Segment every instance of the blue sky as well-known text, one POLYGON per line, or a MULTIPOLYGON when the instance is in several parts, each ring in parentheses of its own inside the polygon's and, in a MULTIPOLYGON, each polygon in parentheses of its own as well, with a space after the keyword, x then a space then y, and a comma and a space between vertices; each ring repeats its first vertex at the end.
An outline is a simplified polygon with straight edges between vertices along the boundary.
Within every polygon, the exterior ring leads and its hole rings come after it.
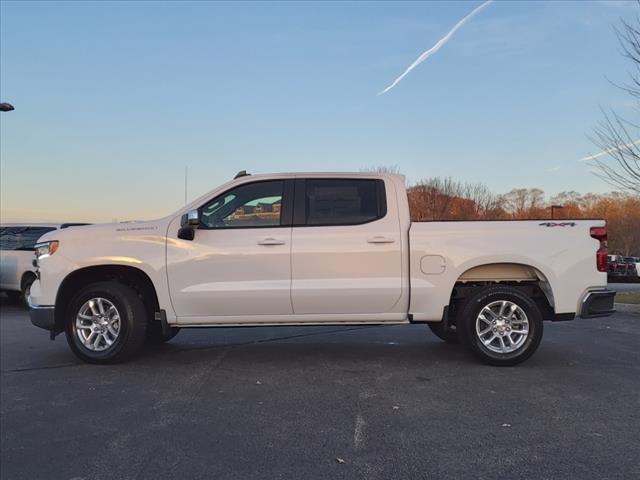
POLYGON ((494 2, 463 26, 446 45, 384 96, 375 95, 480 2, 229 3, 209 2, 1 2, 0 7, 0 96, 17 107, 14 112, 1 114, 1 220, 101 220, 160 217, 182 206, 184 198, 183 178, 185 165, 189 166, 189 198, 194 198, 246 168, 249 172, 351 170, 382 165, 397 165, 411 182, 431 176, 451 176, 461 180, 485 183, 498 193, 517 187, 540 187, 550 194, 565 190, 604 192, 610 190, 577 159, 598 151, 586 137, 600 118, 600 105, 632 116, 631 100, 607 81, 624 81, 629 65, 621 56, 612 27, 621 18, 632 18, 638 7, 632 2, 494 2))

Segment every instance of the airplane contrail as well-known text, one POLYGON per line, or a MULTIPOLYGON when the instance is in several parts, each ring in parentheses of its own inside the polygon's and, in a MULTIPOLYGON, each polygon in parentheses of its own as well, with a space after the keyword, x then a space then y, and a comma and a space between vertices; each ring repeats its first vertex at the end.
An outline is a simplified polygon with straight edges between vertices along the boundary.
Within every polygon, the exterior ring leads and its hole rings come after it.
POLYGON ((578 160, 583 162, 592 160, 614 152, 620 151, 621 149, 629 147, 640 144, 640 139, 639 139, 632 142, 622 145, 615 147, 610 148, 603 151, 599 153, 592 155, 588 155, 578 160))
POLYGON ((421 54, 416 61, 415 61, 398 77, 390 85, 377 94, 381 95, 387 92, 393 88, 407 75, 416 67, 430 56, 438 51, 443 45, 447 43, 454 33, 468 20, 493 1, 494 0, 487 0, 468 14, 457 23, 456 23, 452 29, 433 46, 429 49, 421 54))

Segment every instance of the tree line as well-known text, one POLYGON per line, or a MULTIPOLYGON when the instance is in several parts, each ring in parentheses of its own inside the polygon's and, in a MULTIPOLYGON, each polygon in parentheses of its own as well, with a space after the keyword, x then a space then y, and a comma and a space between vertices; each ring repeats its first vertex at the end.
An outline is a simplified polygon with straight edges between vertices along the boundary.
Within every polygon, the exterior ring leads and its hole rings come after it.
MULTIPOLYGON (((602 194, 587 193, 583 194, 573 191, 563 192, 547 199, 544 191, 538 188, 517 188, 503 194, 496 194, 483 184, 462 182, 449 178, 436 177, 420 181, 408 188, 408 197, 412 221, 475 220, 573 219, 602 218, 607 221, 609 236, 609 251, 616 254, 640 256, 640 196, 631 193, 617 192, 602 194)), ((395 167, 377 170, 396 171, 395 167)))

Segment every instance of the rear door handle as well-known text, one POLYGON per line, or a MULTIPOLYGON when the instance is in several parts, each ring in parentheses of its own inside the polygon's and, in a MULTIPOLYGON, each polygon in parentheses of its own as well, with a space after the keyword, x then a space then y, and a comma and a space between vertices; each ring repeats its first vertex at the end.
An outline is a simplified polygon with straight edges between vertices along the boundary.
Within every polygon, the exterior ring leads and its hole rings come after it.
POLYGON ((395 239, 387 237, 379 236, 373 236, 375 237, 368 238, 367 241, 369 243, 379 244, 390 243, 394 243, 395 239))
POLYGON ((258 240, 258 245, 268 246, 275 245, 284 245, 285 241, 269 237, 270 238, 265 238, 259 241, 258 240))

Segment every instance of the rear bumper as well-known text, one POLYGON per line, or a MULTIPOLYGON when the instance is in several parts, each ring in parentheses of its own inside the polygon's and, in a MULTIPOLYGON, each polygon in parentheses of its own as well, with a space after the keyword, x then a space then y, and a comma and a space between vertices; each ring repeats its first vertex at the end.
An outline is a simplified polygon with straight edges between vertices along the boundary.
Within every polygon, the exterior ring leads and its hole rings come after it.
POLYGON ((614 307, 614 299, 616 292, 611 290, 599 290, 597 291, 591 291, 586 294, 581 304, 581 311, 580 316, 583 318, 589 318, 602 317, 612 315, 616 311, 614 307))
POLYGON ((47 305, 37 305, 32 303, 30 296, 28 300, 29 306, 29 313, 32 324, 38 327, 51 331, 55 330, 55 307, 47 305))

